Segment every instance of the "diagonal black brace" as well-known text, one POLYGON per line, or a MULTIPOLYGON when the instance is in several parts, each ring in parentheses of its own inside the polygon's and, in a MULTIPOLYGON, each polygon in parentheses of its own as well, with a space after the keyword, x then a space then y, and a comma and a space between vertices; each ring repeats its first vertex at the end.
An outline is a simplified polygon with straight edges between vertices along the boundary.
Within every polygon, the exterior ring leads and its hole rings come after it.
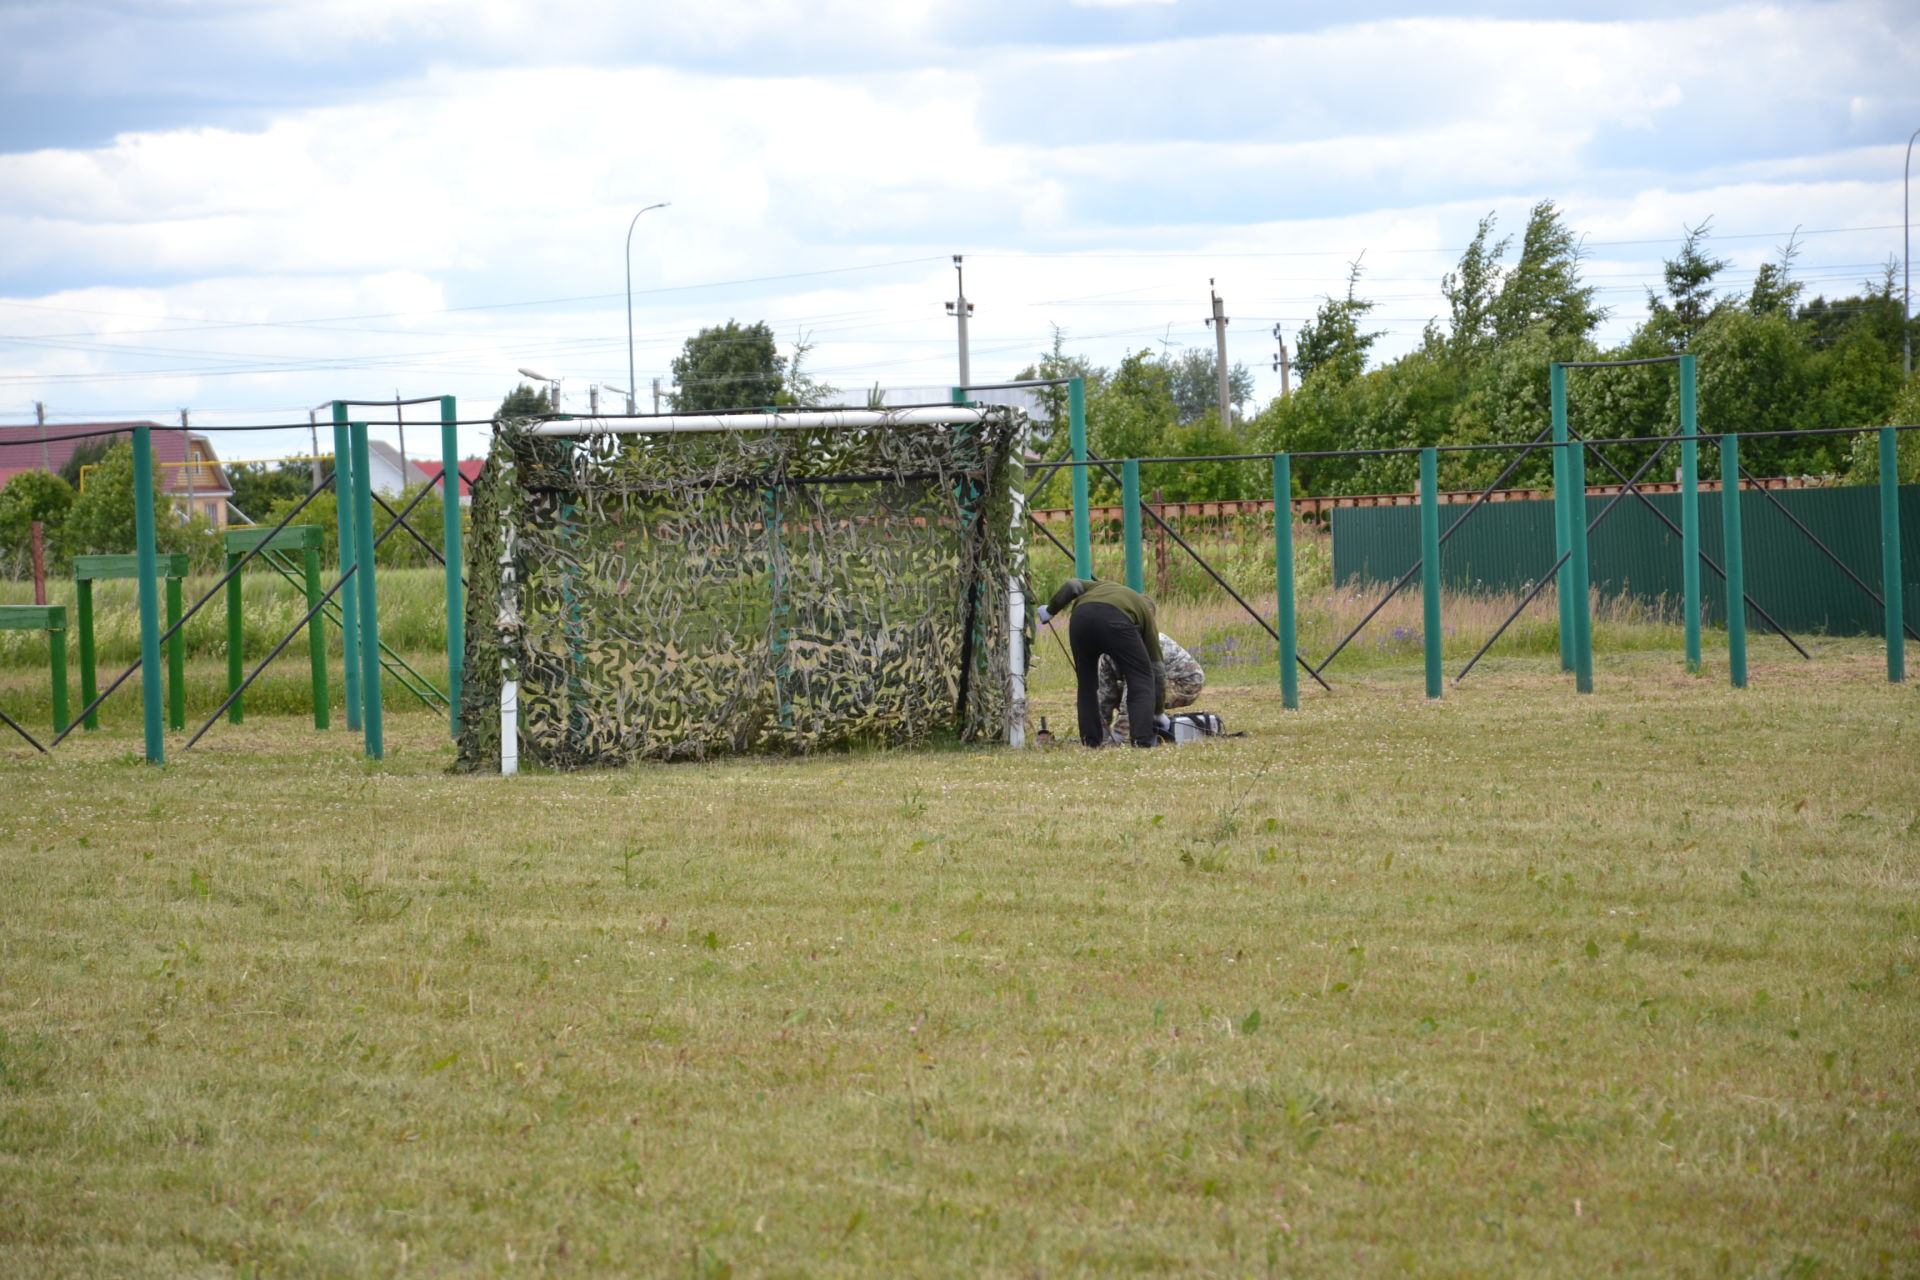
POLYGON ((1027 514, 1030 521, 1041 530, 1059 551, 1072 563, 1074 558, 1072 553, 1042 521, 1029 510, 1027 514))
MULTIPOLYGON (((252 560, 260 556, 272 541, 314 497, 335 483, 331 474, 321 485, 308 491, 267 535, 228 569, 205 594, 183 613, 178 622, 161 634, 159 641, 162 645, 173 636, 237 574, 252 560)), ((56 747, 142 666, 143 659, 138 658, 123 671, 54 738, 51 745, 56 747)))
MULTIPOLYGON (((442 550, 434 545, 421 534, 379 494, 375 492, 372 499, 398 524, 438 563, 444 568, 446 562, 442 550)), ((432 490, 444 474, 444 469, 434 475, 423 488, 422 493, 432 490)), ((415 500, 407 505, 407 511, 411 511, 420 499, 417 494, 415 500)))
MULTIPOLYGON (((1552 430, 1551 425, 1541 431, 1476 498, 1466 511, 1456 518, 1441 535, 1439 540, 1442 547, 1474 512, 1489 499, 1491 493, 1500 488, 1531 452, 1543 443, 1552 430)), ((1417 557, 1412 565, 1381 599, 1336 645, 1315 670, 1322 673, 1338 655, 1422 569, 1423 559, 1417 557)))
MULTIPOLYGON (((1557 575, 1571 555, 1571 548, 1556 559, 1548 570, 1485 642, 1453 680, 1458 685, 1519 616, 1557 575)), ((1662 454, 1667 447, 1663 444, 1644 461, 1621 493, 1617 494, 1586 527, 1587 536, 1604 521, 1627 495, 1628 491, 1639 492, 1632 487, 1662 454)))
MULTIPOLYGON (((1587 450, 1624 484, 1623 494, 1630 492, 1676 536, 1684 536, 1681 528, 1630 481, 1621 470, 1602 454, 1593 442, 1582 440, 1587 450)), ((1742 592, 1746 605, 1805 659, 1811 660, 1811 655, 1768 613, 1754 600, 1750 593, 1742 592)), ((1725 570, 1702 549, 1700 556, 1703 563, 1724 581, 1726 577, 1725 570)))
POLYGON ((49 750, 35 739, 26 729, 3 710, 0 710, 0 722, 4 722, 40 753, 47 754, 49 750))
MULTIPOLYGON (((1143 502, 1139 506, 1164 531, 1224 590, 1278 643, 1279 637, 1273 626, 1256 610, 1156 511, 1150 505, 1143 502)), ((1331 687, 1296 649, 1294 656, 1299 666, 1304 670, 1327 692, 1332 692, 1331 687)), ((1121 483, 1121 478, 1106 461, 1089 453, 1089 458, 1100 466, 1116 484, 1121 483)))
MULTIPOLYGON (((1774 494, 1762 486, 1758 478, 1741 465, 1740 473, 1754 483, 1754 489, 1760 493, 1850 579, 1884 610, 1886 606, 1884 597, 1866 582, 1783 504, 1774 494)), ((1902 626, 1909 637, 1920 642, 1920 632, 1902 619, 1902 626)))

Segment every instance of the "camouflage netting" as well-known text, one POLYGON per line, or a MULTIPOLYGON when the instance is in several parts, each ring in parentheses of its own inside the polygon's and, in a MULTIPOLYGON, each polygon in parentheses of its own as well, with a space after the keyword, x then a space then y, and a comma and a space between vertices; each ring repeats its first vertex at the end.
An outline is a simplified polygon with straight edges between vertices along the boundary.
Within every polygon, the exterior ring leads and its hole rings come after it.
POLYGON ((982 424, 554 438, 530 435, 520 423, 502 427, 474 492, 460 762, 466 768, 498 768, 501 673, 518 674, 522 760, 562 768, 749 752, 803 752, 849 743, 911 744, 947 734, 963 740, 1000 740, 1008 713, 1007 577, 1012 555, 1012 446, 1022 420, 1012 411, 992 411, 982 424))

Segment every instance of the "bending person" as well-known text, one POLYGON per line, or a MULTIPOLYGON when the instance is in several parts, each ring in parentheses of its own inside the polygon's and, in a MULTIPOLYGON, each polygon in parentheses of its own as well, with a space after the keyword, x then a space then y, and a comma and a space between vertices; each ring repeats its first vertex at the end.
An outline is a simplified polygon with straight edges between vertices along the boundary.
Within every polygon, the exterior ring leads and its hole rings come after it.
MULTIPOLYGON (((1168 635, 1161 633, 1158 638, 1166 689, 1164 710, 1168 712, 1195 704, 1205 685, 1205 673, 1195 658, 1168 635)), ((1099 706, 1102 726, 1111 725, 1107 735, 1108 744, 1117 744, 1127 741, 1130 735, 1130 718, 1125 702, 1125 687, 1111 658, 1103 655, 1099 663, 1099 706)))
POLYGON ((1070 609, 1069 640, 1078 678, 1077 711, 1080 740, 1089 747, 1101 747, 1107 733, 1099 702, 1099 667, 1102 657, 1110 657, 1125 688, 1132 745, 1139 747, 1155 746, 1157 725, 1165 710, 1165 669, 1161 660, 1155 607, 1148 597, 1116 583, 1068 578, 1037 615, 1044 626, 1063 610, 1070 609))

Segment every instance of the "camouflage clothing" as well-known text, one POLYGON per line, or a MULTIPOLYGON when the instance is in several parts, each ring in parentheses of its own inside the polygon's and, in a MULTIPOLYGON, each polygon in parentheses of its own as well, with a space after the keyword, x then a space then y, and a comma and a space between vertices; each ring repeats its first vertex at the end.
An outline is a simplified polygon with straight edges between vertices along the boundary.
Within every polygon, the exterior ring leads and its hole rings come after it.
MULTIPOLYGON (((1168 711, 1192 705, 1198 698, 1205 684, 1204 672, 1196 660, 1183 648, 1164 633, 1159 633, 1159 640, 1165 672, 1166 697, 1165 706, 1168 711)), ((1123 743, 1128 740, 1129 728, 1123 686, 1112 660, 1103 656, 1098 664, 1099 703, 1102 721, 1113 720, 1109 741, 1123 743)))

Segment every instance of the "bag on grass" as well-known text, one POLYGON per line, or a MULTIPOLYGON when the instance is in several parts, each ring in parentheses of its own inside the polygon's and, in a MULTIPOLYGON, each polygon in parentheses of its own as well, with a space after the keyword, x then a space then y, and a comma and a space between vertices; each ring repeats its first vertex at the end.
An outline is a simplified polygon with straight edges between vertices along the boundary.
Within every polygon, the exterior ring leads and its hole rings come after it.
POLYGON ((1213 713, 1189 711, 1171 715, 1171 729, 1159 731, 1160 740, 1176 744, 1183 744, 1223 735, 1223 725, 1220 717, 1213 713))

